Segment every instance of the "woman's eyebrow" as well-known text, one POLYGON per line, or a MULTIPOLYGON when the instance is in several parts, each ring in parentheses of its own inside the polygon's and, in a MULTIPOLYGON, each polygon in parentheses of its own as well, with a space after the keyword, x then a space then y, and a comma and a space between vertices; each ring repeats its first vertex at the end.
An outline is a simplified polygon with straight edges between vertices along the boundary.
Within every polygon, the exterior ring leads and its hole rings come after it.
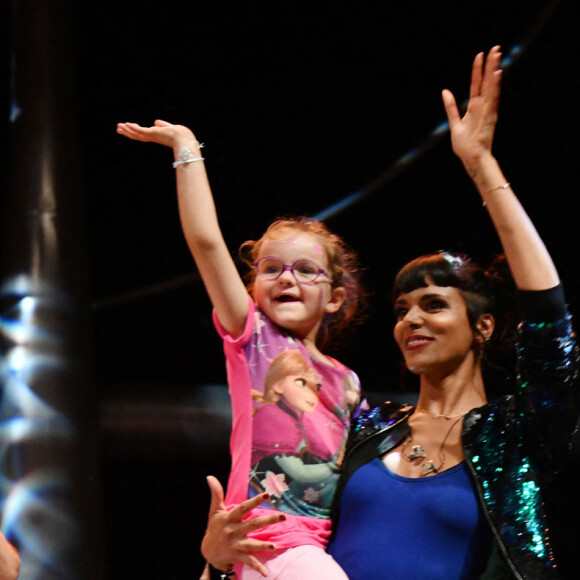
MULTIPOLYGON (((425 294, 421 296, 420 296, 419 300, 428 300, 434 298, 446 298, 448 297, 444 294, 440 293, 428 293, 430 294, 425 294)), ((395 302, 394 301, 394 306, 405 305, 409 302, 406 298, 397 298, 395 302)))
POLYGON ((428 294, 422 295, 420 299, 423 300, 434 298, 446 298, 446 295, 439 293, 432 293, 428 294))

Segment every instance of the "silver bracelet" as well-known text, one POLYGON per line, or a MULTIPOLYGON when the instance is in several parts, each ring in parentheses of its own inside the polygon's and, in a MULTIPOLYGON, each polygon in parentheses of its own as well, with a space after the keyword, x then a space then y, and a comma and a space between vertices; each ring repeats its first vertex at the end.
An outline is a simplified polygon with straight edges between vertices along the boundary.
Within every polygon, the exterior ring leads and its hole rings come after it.
MULTIPOLYGON (((194 162, 200 161, 204 161, 206 159, 202 157, 194 157, 192 150, 188 147, 182 147, 179 151, 177 161, 173 162, 173 168, 176 168, 180 165, 185 165, 194 162)), ((196 147, 198 150, 204 147, 204 144, 194 140, 191 147, 196 147)))
POLYGON ((190 157, 192 158, 181 159, 177 161, 173 162, 173 168, 177 168, 180 165, 185 165, 194 162, 200 161, 204 161, 206 159, 202 157, 190 157))

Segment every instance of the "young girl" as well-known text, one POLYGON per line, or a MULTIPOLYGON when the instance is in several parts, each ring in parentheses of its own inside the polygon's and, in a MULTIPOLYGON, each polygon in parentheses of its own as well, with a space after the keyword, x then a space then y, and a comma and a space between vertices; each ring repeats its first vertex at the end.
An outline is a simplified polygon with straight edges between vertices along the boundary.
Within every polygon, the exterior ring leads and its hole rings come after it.
MULTIPOLYGON (((228 484, 226 502, 235 505, 256 495, 252 482, 270 491, 262 494, 263 502, 252 515, 272 514, 274 508, 280 510, 277 524, 265 531, 257 530, 255 538, 267 542, 269 551, 258 554, 258 569, 264 571, 263 562, 267 561, 271 577, 305 578, 315 569, 320 579, 346 578, 339 566, 324 551, 330 532, 330 510, 338 475, 338 460, 341 456, 351 420, 361 406, 359 380, 353 372, 321 351, 335 332, 343 330, 356 319, 363 297, 354 254, 321 223, 305 218, 280 220, 273 223, 258 242, 245 242, 242 249, 251 270, 247 290, 242 281, 221 233, 198 141, 188 128, 157 120, 153 127, 145 128, 133 123, 119 123, 117 133, 135 140, 158 143, 172 148, 174 153, 179 207, 183 231, 214 308, 214 324, 224 343, 233 413, 233 426, 231 440, 232 467, 228 484), (288 430, 283 423, 271 423, 270 476, 259 477, 252 469, 252 453, 265 453, 255 445, 256 436, 263 443, 263 429, 256 430, 256 420, 267 410, 252 395, 257 391, 263 393, 267 374, 274 360, 287 350, 298 352, 323 386, 317 393, 318 401, 304 420, 308 436, 296 437, 296 429, 288 430), (303 449, 308 441, 316 441, 316 453, 309 454, 305 463, 303 449)), ((238 566, 235 571, 245 579, 259 576, 256 571, 246 566, 238 566)))

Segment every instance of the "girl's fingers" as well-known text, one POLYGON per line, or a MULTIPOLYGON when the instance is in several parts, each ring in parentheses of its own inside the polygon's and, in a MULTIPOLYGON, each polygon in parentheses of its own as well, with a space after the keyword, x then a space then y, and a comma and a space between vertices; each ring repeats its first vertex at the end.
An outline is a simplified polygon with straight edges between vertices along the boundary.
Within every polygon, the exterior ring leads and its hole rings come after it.
POLYGON ((146 139, 146 133, 144 128, 134 123, 119 123, 117 126, 117 132, 122 135, 129 138, 142 141, 146 139))
POLYGON ((181 140, 195 140, 195 136, 187 127, 180 125, 174 125, 165 121, 157 119, 151 127, 144 127, 134 123, 119 123, 117 126, 117 133, 131 139, 143 142, 154 142, 168 147, 172 147, 181 140))

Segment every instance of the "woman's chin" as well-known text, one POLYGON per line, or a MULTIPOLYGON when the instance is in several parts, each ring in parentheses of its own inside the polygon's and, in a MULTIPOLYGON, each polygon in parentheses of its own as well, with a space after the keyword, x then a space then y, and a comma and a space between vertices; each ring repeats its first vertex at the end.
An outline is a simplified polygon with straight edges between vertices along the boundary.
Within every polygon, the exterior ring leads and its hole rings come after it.
POLYGON ((426 369, 424 366, 415 364, 413 365, 407 365, 408 370, 412 373, 416 375, 421 375, 425 373, 426 369))

